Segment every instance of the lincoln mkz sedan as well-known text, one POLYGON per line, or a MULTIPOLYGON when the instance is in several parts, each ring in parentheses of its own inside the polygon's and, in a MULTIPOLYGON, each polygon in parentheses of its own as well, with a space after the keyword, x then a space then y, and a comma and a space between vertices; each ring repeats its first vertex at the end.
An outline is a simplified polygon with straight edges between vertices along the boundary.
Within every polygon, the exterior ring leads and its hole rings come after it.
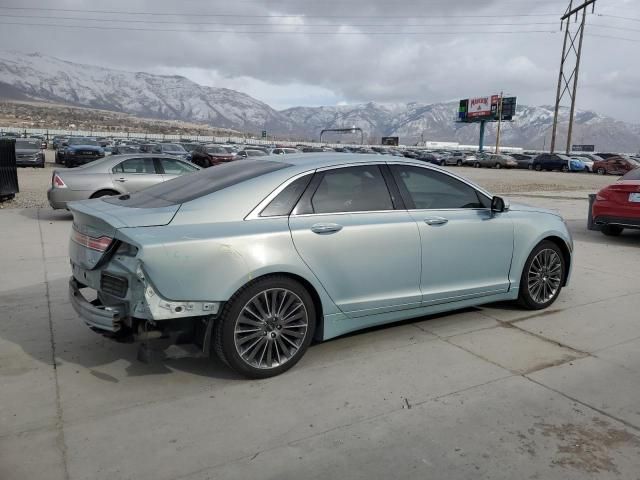
POLYGON ((69 284, 71 303, 87 325, 96 331, 124 342, 163 338, 196 345, 206 354, 214 354, 245 377, 264 378, 284 372, 299 360, 311 342, 325 340, 367 327, 499 301, 518 301, 526 309, 542 309, 552 304, 568 281, 572 260, 572 239, 562 218, 552 211, 509 203, 460 177, 424 162, 403 158, 323 153, 233 162, 179 177, 136 193, 71 203, 69 207, 74 217, 70 251, 73 274, 69 284))

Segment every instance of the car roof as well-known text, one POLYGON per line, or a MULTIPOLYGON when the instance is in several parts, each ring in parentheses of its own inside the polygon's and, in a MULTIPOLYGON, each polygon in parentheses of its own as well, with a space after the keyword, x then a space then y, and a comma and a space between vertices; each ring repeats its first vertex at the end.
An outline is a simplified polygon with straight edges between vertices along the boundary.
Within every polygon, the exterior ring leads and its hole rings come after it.
POLYGON ((66 169, 56 170, 56 172, 65 175, 79 173, 77 174, 94 173, 104 173, 123 161, 134 158, 157 158, 166 159, 174 161, 179 161, 190 164, 197 168, 200 168, 198 166, 189 162, 170 155, 137 153, 131 153, 133 154, 114 155, 108 156, 91 162, 73 169, 66 169))

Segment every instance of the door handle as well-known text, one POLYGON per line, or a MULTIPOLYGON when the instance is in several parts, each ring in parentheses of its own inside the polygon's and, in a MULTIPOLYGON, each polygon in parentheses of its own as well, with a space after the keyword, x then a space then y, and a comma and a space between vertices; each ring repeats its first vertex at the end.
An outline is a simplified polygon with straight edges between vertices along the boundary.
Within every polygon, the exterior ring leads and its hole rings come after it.
POLYGON ((115 179, 115 181, 122 182, 126 182, 126 179, 124 178, 117 178, 119 179, 115 179))
POLYGON ((426 224, 431 226, 442 225, 446 224, 449 220, 443 217, 429 217, 424 219, 424 221, 426 224))
POLYGON ((333 223, 319 223, 315 224, 311 227, 311 231, 317 234, 326 234, 339 232, 343 228, 341 225, 333 223))

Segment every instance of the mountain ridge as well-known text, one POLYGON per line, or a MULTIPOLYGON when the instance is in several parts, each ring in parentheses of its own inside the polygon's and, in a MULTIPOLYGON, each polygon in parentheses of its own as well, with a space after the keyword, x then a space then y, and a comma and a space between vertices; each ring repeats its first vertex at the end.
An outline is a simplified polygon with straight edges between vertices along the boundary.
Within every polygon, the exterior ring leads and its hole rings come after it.
MULTIPOLYGON (((277 111, 264 102, 236 90, 201 85, 181 75, 159 75, 143 72, 133 72, 92 65, 86 65, 39 54, 24 54, 0 51, 0 96, 20 100, 30 99, 119 112, 142 117, 202 123, 217 127, 255 133, 266 130, 271 134, 292 139, 316 139, 323 128, 360 127, 367 141, 378 143, 381 136, 399 136, 401 143, 409 145, 421 141, 448 141, 477 145, 479 126, 455 123, 457 102, 424 103, 416 102, 386 104, 374 102, 346 105, 311 107, 299 106, 277 111)), ((574 143, 596 144, 596 149, 633 152, 640 150, 640 126, 588 111, 577 111, 574 129, 574 143)), ((514 122, 504 122, 502 132, 503 144, 533 149, 548 147, 553 116, 553 107, 519 105, 514 122)), ((560 110, 559 145, 565 143, 568 109, 560 110)), ((486 144, 495 142, 495 123, 487 126, 486 144)), ((345 142, 357 140, 347 137, 334 137, 345 142)))

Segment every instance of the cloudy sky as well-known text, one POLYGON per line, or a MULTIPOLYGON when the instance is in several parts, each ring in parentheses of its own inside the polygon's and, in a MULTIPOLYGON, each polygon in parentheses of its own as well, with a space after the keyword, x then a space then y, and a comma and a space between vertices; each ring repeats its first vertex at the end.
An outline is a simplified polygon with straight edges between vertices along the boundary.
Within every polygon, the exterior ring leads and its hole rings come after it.
MULTIPOLYGON (((300 105, 329 105, 364 102, 436 102, 504 91, 519 97, 519 102, 534 105, 553 104, 562 42, 559 20, 569 0, 180 0, 6 0, 0 2, 0 43, 3 49, 42 53, 69 60, 130 70, 183 75, 204 84, 241 90, 278 108, 300 105)), ((596 14, 588 16, 577 108, 591 109, 640 124, 637 112, 640 105, 640 0, 597 0, 596 14)))

